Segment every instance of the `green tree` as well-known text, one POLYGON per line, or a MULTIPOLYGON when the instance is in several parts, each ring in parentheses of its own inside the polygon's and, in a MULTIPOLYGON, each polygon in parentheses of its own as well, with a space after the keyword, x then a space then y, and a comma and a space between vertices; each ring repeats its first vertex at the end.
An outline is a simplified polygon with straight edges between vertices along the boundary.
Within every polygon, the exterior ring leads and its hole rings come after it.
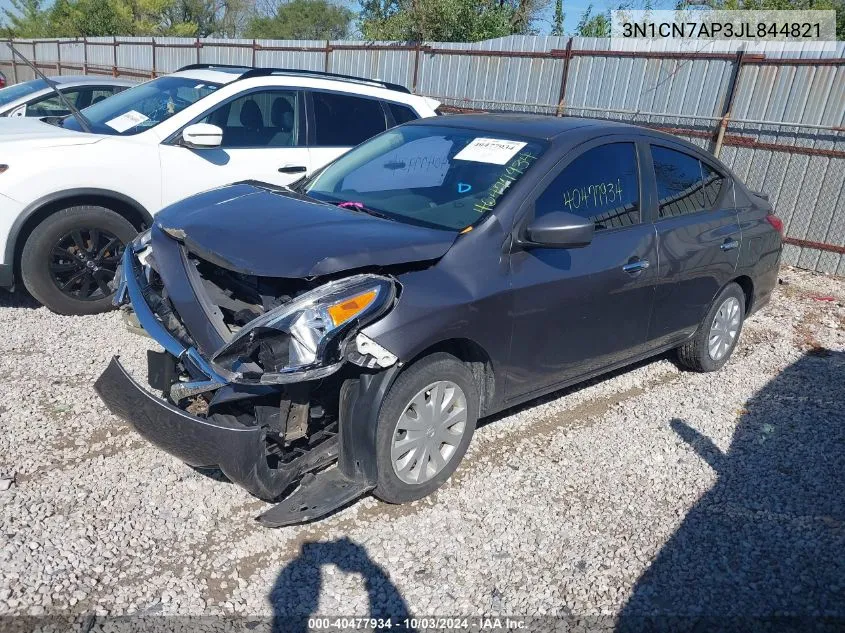
POLYGON ((11 9, 3 9, 3 13, 5 25, 4 29, 8 37, 29 38, 46 37, 50 35, 47 13, 41 6, 41 0, 11 0, 11 9))
POLYGON ((267 39, 341 39, 347 36, 354 14, 348 9, 325 0, 291 0, 278 6, 273 16, 255 16, 247 23, 245 37, 267 39))
POLYGON ((531 34, 535 32, 532 24, 545 4, 544 0, 363 0, 359 23, 359 27, 365 39, 373 40, 428 41, 476 41, 515 34, 531 34))
POLYGON ((553 26, 551 31, 551 35, 556 36, 562 36, 564 33, 564 21, 565 15, 563 11, 563 0, 556 0, 555 5, 555 11, 553 21, 553 26))
POLYGON ((586 37, 610 37, 611 27, 609 16, 602 13, 592 15, 592 4, 590 4, 581 15, 576 31, 579 36, 586 37))

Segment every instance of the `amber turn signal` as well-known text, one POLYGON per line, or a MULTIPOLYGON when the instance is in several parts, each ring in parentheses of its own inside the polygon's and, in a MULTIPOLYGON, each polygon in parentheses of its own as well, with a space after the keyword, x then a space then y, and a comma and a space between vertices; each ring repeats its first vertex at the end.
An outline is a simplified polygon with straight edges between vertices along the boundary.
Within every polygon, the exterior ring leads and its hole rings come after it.
POLYGON ((341 302, 332 305, 328 307, 327 311, 335 327, 339 326, 353 318, 359 314, 372 304, 377 295, 377 290, 373 289, 355 296, 345 299, 341 302))

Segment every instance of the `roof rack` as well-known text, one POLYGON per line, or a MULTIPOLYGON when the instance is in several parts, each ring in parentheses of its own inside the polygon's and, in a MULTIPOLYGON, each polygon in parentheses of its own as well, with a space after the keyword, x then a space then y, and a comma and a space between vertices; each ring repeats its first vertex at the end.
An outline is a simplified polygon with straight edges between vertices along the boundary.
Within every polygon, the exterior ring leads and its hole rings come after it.
POLYGON ((321 71, 283 68, 252 68, 247 66, 220 64, 193 64, 180 68, 176 72, 207 69, 212 70, 216 68, 223 69, 241 69, 245 71, 237 80, 250 78, 277 75, 306 76, 318 78, 325 78, 380 87, 391 90, 410 94, 410 90, 404 86, 398 84, 355 76, 321 71))

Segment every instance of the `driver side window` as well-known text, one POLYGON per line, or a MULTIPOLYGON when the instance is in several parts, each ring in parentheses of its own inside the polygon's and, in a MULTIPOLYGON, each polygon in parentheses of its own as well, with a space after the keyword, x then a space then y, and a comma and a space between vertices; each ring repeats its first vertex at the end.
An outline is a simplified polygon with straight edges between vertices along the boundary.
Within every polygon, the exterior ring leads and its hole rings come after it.
POLYGON ((636 149, 634 143, 612 143, 590 149, 571 162, 554 180, 535 202, 535 217, 556 211, 565 211, 594 221, 596 231, 634 225, 640 223, 640 211, 636 149))
POLYGON ((216 125, 223 130, 222 149, 244 148, 273 148, 294 147, 299 145, 300 111, 297 92, 290 90, 268 90, 250 93, 223 105, 204 118, 201 122, 216 125))

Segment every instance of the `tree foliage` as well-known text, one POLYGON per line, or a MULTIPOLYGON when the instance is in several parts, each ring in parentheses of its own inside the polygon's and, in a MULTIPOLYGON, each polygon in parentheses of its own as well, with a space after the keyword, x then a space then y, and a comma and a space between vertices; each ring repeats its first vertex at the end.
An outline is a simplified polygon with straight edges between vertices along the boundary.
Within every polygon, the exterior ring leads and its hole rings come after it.
POLYGON ((565 15, 563 11, 563 0, 555 0, 555 9, 552 28, 551 35, 556 36, 560 36, 564 35, 564 25, 565 15))
POLYGON ((249 0, 55 0, 50 7, 43 6, 42 0, 11 0, 12 7, 3 11, 6 23, 5 30, 8 36, 26 38, 51 37, 136 36, 151 35, 196 36, 203 37, 215 34, 234 36, 240 33, 244 26, 243 14, 251 11, 249 0))
POLYGON ((291 0, 276 7, 275 15, 267 16, 255 16, 248 23, 245 33, 246 37, 268 39, 341 39, 347 37, 350 25, 354 17, 354 13, 345 7, 334 4, 326 0, 291 0))
POLYGON ((592 14, 593 7, 590 3, 581 16, 579 22, 576 28, 577 35, 584 37, 609 37, 611 30, 611 24, 609 16, 603 13, 592 14))
POLYGON ((362 0, 359 27, 364 38, 370 40, 435 41, 476 41, 516 34, 530 34, 534 32, 532 25, 545 4, 545 0, 362 0))

